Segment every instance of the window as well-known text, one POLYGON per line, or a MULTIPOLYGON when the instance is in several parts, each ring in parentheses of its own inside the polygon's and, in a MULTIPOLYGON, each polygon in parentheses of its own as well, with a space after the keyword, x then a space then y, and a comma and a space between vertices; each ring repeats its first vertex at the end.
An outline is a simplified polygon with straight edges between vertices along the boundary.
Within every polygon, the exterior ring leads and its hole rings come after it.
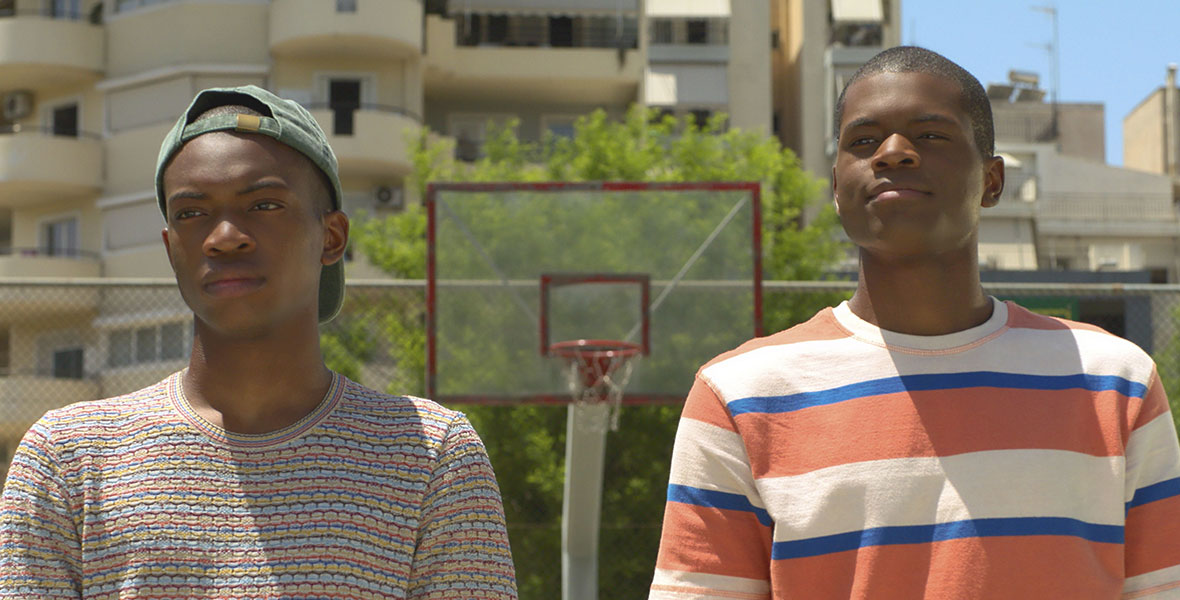
POLYGON ((707 109, 696 109, 690 111, 692 123, 698 128, 703 129, 707 127, 709 119, 712 115, 712 111, 707 109))
POLYGON ((119 330, 111 332, 109 337, 108 358, 108 366, 113 367, 127 366, 133 363, 132 356, 133 339, 131 330, 119 330))
POLYGON ((69 348, 67 349, 58 349, 53 352, 52 365, 52 377, 57 378, 79 379, 83 378, 83 348, 69 348))
POLYGON ((686 21, 687 44, 709 44, 709 21, 702 19, 694 19, 686 21))
POLYGON ((574 45, 573 41, 573 19, 569 17, 549 17, 549 45, 555 47, 571 47, 574 45))
POLYGON ((353 13, 357 12, 357 4, 358 0, 336 0, 336 12, 349 12, 353 13))
POLYGON ((576 117, 570 116, 543 116, 542 121, 545 132, 550 133, 558 137, 573 138, 575 134, 575 125, 576 117))
POLYGON ((361 79, 331 79, 329 83, 329 106, 333 113, 333 135, 354 135, 354 112, 360 108, 361 102, 361 79))
POLYGON ((132 10, 146 6, 168 2, 172 2, 177 0, 117 0, 116 8, 116 12, 123 12, 132 10))
POLYGON ((132 365, 184 359, 186 355, 186 333, 185 323, 174 322, 150 326, 120 329, 111 331, 108 338, 108 346, 107 363, 108 367, 123 367, 132 365))
POLYGON ((10 366, 9 329, 0 329, 0 376, 4 376, 8 375, 10 366))
POLYGON ((185 358, 185 330, 183 324, 179 323, 168 323, 160 326, 160 330, 159 357, 164 360, 172 360, 185 358))
POLYGON ((48 7, 52 17, 56 18, 73 19, 80 19, 81 13, 80 0, 53 0, 48 7))
POLYGON ((671 44, 675 43, 675 35, 674 22, 669 19, 652 19, 651 44, 671 44))
POLYGON ((508 37, 508 15, 490 15, 485 17, 487 21, 487 43, 498 45, 505 43, 508 37))
POLYGON ((76 216, 46 222, 42 226, 42 251, 46 254, 52 256, 72 256, 77 254, 78 248, 78 224, 76 216))
POLYGON ((78 132, 79 110, 76 102, 52 108, 50 128, 53 135, 57 136, 78 137, 78 132))

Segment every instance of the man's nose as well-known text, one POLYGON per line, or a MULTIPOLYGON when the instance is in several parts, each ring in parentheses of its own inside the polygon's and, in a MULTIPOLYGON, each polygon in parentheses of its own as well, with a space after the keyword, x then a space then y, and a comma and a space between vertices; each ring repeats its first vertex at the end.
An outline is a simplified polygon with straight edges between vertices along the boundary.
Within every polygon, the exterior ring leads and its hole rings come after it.
POLYGON ((254 248, 254 241, 247 231, 232 219, 228 218, 222 218, 207 236, 204 242, 203 248, 205 253, 210 256, 228 253, 249 251, 254 248))
POLYGON ((881 170, 903 167, 916 167, 920 165, 920 156, 909 139, 900 134, 896 133, 886 138, 878 148, 872 159, 874 169, 881 170))

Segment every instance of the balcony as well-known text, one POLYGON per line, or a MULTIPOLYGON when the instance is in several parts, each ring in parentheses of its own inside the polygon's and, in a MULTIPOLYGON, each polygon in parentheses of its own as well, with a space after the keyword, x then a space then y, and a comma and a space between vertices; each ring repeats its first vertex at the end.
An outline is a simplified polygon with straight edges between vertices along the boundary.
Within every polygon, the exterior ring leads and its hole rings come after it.
POLYGON ((1174 236, 1178 228, 1178 216, 1169 194, 1046 193, 1039 196, 1037 202, 1038 229, 1042 233, 1051 235, 1136 236, 1174 236))
POLYGON ((77 85, 95 81, 101 77, 105 65, 103 29, 73 15, 65 17, 21 12, 6 14, 0 11, 0 82, 5 90, 29 89, 34 90, 77 85))
POLYGON ((406 110, 396 107, 364 104, 354 111, 332 109, 324 105, 312 105, 308 108, 329 137, 329 142, 336 155, 342 177, 377 177, 402 176, 409 174, 412 169, 409 142, 421 129, 420 118, 406 110))
POLYGON ((510 22, 503 37, 498 28, 483 24, 479 39, 471 30, 460 31, 458 21, 431 15, 427 17, 424 80, 432 98, 479 98, 483 100, 518 101, 582 104, 620 105, 635 101, 644 69, 643 57, 627 37, 622 38, 621 45, 606 46, 606 39, 614 43, 617 38, 600 27, 588 27, 583 34, 555 39, 554 26, 510 22))
POLYGON ((57 250, 42 248, 26 248, 0 247, 0 278, 8 277, 19 278, 48 277, 73 278, 91 278, 101 276, 101 260, 98 253, 78 250, 57 250))
POLYGON ((274 0, 270 9, 270 49, 275 56, 298 58, 359 58, 382 59, 418 55, 422 46, 422 27, 423 9, 421 0, 387 0, 346 2, 322 0, 274 0), (351 11, 340 9, 350 7, 351 11))
POLYGON ((55 135, 52 130, 14 125, 0 129, 0 206, 11 208, 35 203, 48 198, 58 199, 96 194, 103 184, 102 143, 96 134, 80 133, 76 136, 55 135))
POLYGON ((58 318, 64 315, 77 315, 92 314, 99 308, 100 288, 93 286, 64 286, 30 281, 16 282, 9 280, 0 285, 0 324, 7 324, 25 322, 34 322, 39 319, 58 318))
POLYGON ((33 373, 9 373, 5 371, 0 373, 0 438, 17 439, 41 416, 47 411, 76 402, 99 398, 99 382, 92 378, 77 379, 53 377, 47 374, 33 373))

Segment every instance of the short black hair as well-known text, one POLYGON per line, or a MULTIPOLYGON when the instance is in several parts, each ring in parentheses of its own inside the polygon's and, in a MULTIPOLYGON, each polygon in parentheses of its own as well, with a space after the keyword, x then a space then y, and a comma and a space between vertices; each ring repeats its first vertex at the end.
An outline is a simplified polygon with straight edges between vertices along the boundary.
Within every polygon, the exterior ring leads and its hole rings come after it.
POLYGON ((983 87, 977 79, 962 67, 938 53, 924 48, 913 46, 898 46, 881 51, 859 68, 846 83, 835 105, 834 138, 839 140, 846 92, 854 83, 869 76, 884 73, 924 73, 949 80, 957 84, 961 91, 962 107, 970 119, 975 145, 984 159, 994 156, 994 124, 990 101, 983 87))
MULTIPOLYGON (((307 167, 316 173, 322 188, 314 195, 312 208, 318 213, 327 213, 333 211, 333 199, 334 187, 326 174, 309 158, 299 153, 300 157, 304 159, 307 167)), ((212 107, 200 113, 192 122, 197 122, 207 118, 228 114, 241 114, 262 117, 271 115, 261 112, 256 108, 240 104, 227 104, 212 107)))

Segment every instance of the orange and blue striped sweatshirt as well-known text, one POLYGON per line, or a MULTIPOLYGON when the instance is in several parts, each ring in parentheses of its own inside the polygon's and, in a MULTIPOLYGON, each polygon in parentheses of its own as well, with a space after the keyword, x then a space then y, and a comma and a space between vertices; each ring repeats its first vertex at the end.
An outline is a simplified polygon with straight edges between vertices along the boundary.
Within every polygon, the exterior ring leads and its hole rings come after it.
POLYGON ((752 341, 702 366, 687 400, 676 437, 661 544, 650 596, 651 600, 760 599, 1068 598, 1072 600, 1130 598, 1180 598, 1180 448, 1168 404, 1152 360, 1134 344, 1091 326, 1034 314, 1014 304, 994 301, 992 318, 976 328, 943 336, 913 336, 884 331, 856 317, 845 303, 787 331, 752 341))
POLYGON ((271 434, 245 435, 227 431, 198 416, 184 398, 180 372, 151 387, 122 397, 76 404, 50 412, 29 430, 13 459, 0 504, 0 598, 151 599, 374 598, 479 600, 516 598, 513 569, 499 493, 484 447, 464 415, 425 400, 377 393, 336 374, 325 400, 301 421, 271 434))

